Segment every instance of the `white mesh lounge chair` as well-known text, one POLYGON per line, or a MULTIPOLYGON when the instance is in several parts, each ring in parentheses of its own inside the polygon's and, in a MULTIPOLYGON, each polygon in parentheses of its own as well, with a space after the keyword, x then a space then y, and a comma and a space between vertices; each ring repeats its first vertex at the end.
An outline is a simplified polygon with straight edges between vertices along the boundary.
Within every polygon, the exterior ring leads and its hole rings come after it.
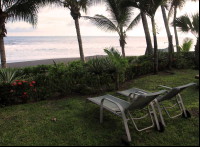
POLYGON ((152 115, 153 114, 155 119, 156 125, 158 130, 161 131, 162 127, 161 129, 152 101, 161 94, 166 92, 166 90, 162 90, 162 91, 154 93, 148 94, 140 93, 139 91, 134 93, 135 97, 132 103, 130 103, 121 99, 115 97, 110 95, 106 95, 98 97, 92 98, 86 98, 85 109, 88 102, 92 102, 98 105, 100 105, 100 123, 103 123, 103 110, 104 108, 117 115, 121 117, 122 117, 125 127, 126 132, 126 136, 124 136, 122 137, 123 141, 127 142, 127 143, 131 142, 131 138, 127 122, 131 119, 137 131, 141 131, 149 129, 154 127, 154 121, 152 115), (142 119, 148 116, 149 116, 150 116, 152 122, 152 126, 139 130, 137 127, 135 122, 133 121, 136 120, 142 119), (137 109, 143 109, 146 107, 149 107, 146 109, 145 110, 148 112, 146 115, 140 118, 132 118, 130 111, 133 111, 137 109), (127 117, 126 118, 126 113, 129 116, 127 117), (152 108, 152 111, 149 109, 152 108), (130 119, 127 118, 129 117, 130 119))
MULTIPOLYGON (((155 92, 159 86, 160 87, 170 90, 164 95, 163 96, 159 96, 154 100, 157 108, 158 108, 159 113, 162 124, 165 126, 165 124, 161 110, 164 110, 170 118, 175 118, 181 115, 186 118, 190 118, 191 116, 191 114, 186 110, 181 97, 180 92, 181 92, 185 89, 189 87, 198 84, 192 83, 188 84, 183 86, 172 88, 161 85, 157 86, 155 92), (178 105, 181 111, 181 114, 174 116, 170 116, 169 111, 168 113, 167 109, 171 109, 175 107, 177 105, 178 105), (169 100, 176 101, 175 105, 171 107, 168 108, 164 106, 162 102, 166 100, 169 100), (164 107, 161 109, 159 103, 164 107)), ((118 93, 128 97, 129 98, 128 101, 133 98, 133 94, 137 91, 140 91, 148 94, 152 94, 151 93, 140 89, 135 88, 124 91, 118 91, 118 93)))

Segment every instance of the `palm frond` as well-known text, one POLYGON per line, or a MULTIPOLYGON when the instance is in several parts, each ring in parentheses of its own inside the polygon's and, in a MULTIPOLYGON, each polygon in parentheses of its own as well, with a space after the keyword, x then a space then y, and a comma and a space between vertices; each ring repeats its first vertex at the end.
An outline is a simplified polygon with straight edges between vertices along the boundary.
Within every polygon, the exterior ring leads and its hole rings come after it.
POLYGON ((183 42, 183 45, 181 47, 181 51, 184 52, 189 52, 191 49, 193 43, 193 39, 189 38, 185 38, 183 42))
POLYGON ((37 15, 39 8, 46 6, 48 4, 59 3, 59 1, 57 0, 4 0, 5 9, 5 13, 6 13, 8 17, 7 18, 8 21, 21 21, 21 20, 29 23, 33 25, 34 27, 37 23, 37 19, 38 17, 37 15))
POLYGON ((140 23, 141 17, 141 13, 139 13, 136 17, 131 23, 126 30, 126 32, 130 30, 135 26, 138 25, 139 21, 140 23))
POLYGON ((20 78, 23 76, 19 77, 16 75, 17 70, 14 70, 10 68, 7 69, 0 69, 0 83, 10 83, 11 84, 12 83, 19 78, 20 78))
POLYGON ((198 35, 197 37, 199 37, 199 13, 195 13, 197 14, 192 15, 192 17, 193 23, 192 21, 193 26, 192 33, 198 35))
POLYGON ((130 21, 132 14, 132 9, 129 7, 122 7, 122 1, 124 0, 107 0, 105 1, 107 8, 107 10, 111 16, 113 22, 117 23, 119 27, 120 26, 121 28, 121 26, 125 27, 123 26, 127 26, 127 25, 130 21))
POLYGON ((100 29, 106 32, 118 32, 119 34, 119 31, 115 24, 110 20, 106 17, 102 15, 95 15, 94 17, 84 16, 82 16, 84 19, 89 20, 100 29))
POLYGON ((190 17, 189 18, 188 14, 186 14, 180 17, 175 19, 172 23, 173 26, 177 26, 181 32, 182 32, 186 33, 191 32, 197 37, 197 34, 199 37, 199 13, 198 13, 196 14, 195 14, 190 17))
POLYGON ((192 23, 189 18, 187 14, 185 15, 175 19, 171 24, 173 25, 171 26, 174 26, 179 27, 180 31, 185 32, 189 32, 190 28, 192 27, 192 23))

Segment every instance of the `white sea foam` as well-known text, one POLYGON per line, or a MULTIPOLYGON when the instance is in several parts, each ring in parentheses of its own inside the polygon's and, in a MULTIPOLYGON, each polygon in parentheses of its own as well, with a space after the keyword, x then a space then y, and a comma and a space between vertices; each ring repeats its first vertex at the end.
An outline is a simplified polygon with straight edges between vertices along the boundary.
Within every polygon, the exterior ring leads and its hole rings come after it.
MULTIPOLYGON (((5 46, 7 61, 7 63, 19 62, 28 61, 48 59, 59 58, 65 58, 80 57, 78 44, 77 37, 29 37, 5 37, 5 46)), ((82 37, 83 45, 84 52, 85 56, 101 55, 105 55, 104 50, 105 48, 114 47, 118 49, 121 53, 121 49, 119 43, 119 37, 82 37)), ((144 55, 146 48, 146 42, 145 37, 128 37, 126 46, 125 51, 127 56, 135 56, 144 55)), ((168 46, 166 37, 158 37, 158 47, 161 49, 167 48, 168 46)), ((180 42, 183 41, 184 38, 180 38, 180 42)))

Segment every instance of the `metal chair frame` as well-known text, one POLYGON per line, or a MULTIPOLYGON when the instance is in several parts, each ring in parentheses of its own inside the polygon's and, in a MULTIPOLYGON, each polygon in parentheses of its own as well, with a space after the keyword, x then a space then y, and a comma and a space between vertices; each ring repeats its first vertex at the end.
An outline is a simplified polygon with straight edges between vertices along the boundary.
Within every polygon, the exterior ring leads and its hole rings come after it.
MULTIPOLYGON (((122 118, 125 127, 126 133, 127 136, 123 136, 122 139, 127 142, 131 142, 131 137, 127 121, 131 120, 137 131, 143 131, 154 127, 155 126, 152 115, 153 113, 154 117, 158 131, 159 130, 161 129, 160 126, 155 109, 153 102, 150 102, 147 109, 143 109, 148 112, 147 114, 142 117, 138 118, 133 118, 131 115, 130 111, 126 109, 124 110, 120 104, 106 97, 101 100, 101 104, 95 102, 88 98, 85 103, 85 108, 83 109, 86 109, 86 105, 88 102, 89 101, 94 103, 98 105, 100 105, 100 123, 103 123, 103 113, 104 109, 106 109, 122 118), (140 120, 147 117, 148 116, 150 116, 152 123, 152 125, 148 127, 142 129, 138 129, 138 128, 134 120, 140 120), (114 104, 118 107, 120 111, 114 111, 111 109, 103 105, 105 101, 108 101, 114 104), (152 111, 149 109, 152 108, 152 111), (126 115, 127 112, 127 117, 126 115), (129 117, 130 119, 127 118, 129 117)), ((136 96, 140 96, 139 92, 140 93, 142 92, 138 91, 134 93, 131 93, 134 95, 134 99, 136 99, 136 96)), ((129 101, 130 105, 132 104, 129 101)), ((129 100, 131 99, 129 98, 128 98, 129 100)))

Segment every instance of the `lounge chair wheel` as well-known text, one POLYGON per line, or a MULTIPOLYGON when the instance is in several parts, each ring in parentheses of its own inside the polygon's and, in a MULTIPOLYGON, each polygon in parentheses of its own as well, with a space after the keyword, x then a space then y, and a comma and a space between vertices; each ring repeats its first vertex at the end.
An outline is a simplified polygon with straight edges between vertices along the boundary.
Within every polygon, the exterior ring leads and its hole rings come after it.
POLYGON ((185 117, 184 113, 184 111, 182 115, 184 119, 185 118, 191 118, 191 114, 187 109, 186 111, 187 117, 185 117))
POLYGON ((127 146, 130 146, 130 142, 128 142, 128 139, 126 135, 123 135, 121 139, 122 143, 127 146))
POLYGON ((159 121, 160 130, 158 130, 157 126, 156 128, 157 130, 162 133, 163 132, 165 131, 165 126, 160 122, 159 121))

